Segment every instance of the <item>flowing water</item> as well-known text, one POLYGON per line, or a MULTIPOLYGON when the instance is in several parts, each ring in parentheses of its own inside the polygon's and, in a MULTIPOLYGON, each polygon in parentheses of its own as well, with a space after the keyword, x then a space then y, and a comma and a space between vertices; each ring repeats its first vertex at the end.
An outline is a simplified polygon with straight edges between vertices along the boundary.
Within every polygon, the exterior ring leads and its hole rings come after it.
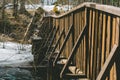
POLYGON ((11 68, 3 67, 5 68, 0 68, 0 80, 43 80, 41 77, 37 76, 36 76, 34 72, 29 70, 17 68, 11 68))

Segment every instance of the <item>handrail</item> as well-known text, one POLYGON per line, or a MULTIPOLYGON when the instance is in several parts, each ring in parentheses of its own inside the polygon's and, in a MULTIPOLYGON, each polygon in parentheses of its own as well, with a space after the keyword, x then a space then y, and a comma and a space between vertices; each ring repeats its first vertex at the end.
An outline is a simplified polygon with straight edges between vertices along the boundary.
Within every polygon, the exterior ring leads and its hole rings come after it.
POLYGON ((73 59, 78 49, 83 38, 86 33, 85 33, 87 29, 87 26, 85 24, 84 28, 80 34, 77 40, 77 41, 74 46, 71 52, 69 58, 68 56, 68 60, 64 66, 60 74, 61 79, 62 78, 67 69, 68 65, 69 66, 73 59))
POLYGON ((107 5, 100 4, 91 2, 85 2, 83 3, 69 11, 63 14, 58 16, 54 15, 52 17, 56 18, 60 18, 74 12, 75 11, 81 8, 82 8, 86 7, 95 9, 109 13, 117 16, 120 16, 120 8, 118 7, 107 5))
POLYGON ((107 75, 107 73, 111 68, 114 62, 116 57, 115 57, 118 53, 119 49, 118 45, 114 45, 110 53, 103 66, 96 80, 105 80, 105 79, 107 75))

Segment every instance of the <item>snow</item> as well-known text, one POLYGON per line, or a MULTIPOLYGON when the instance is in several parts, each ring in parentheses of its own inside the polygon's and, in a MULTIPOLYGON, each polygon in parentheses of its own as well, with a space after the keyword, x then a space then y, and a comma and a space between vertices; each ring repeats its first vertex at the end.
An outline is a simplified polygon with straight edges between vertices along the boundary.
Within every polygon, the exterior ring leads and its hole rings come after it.
POLYGON ((18 43, 10 42, 6 42, 4 43, 0 42, 0 66, 18 66, 25 63, 28 64, 28 63, 33 61, 33 55, 31 53, 31 45, 29 44, 25 44, 23 45, 18 43), (3 44, 4 46, 6 48, 3 48, 3 44))
POLYGON ((34 4, 32 5, 25 5, 25 8, 29 10, 30 9, 36 9, 42 6, 39 4, 34 4))
POLYGON ((48 12, 52 10, 53 10, 54 6, 55 5, 47 5, 43 6, 43 9, 48 12))

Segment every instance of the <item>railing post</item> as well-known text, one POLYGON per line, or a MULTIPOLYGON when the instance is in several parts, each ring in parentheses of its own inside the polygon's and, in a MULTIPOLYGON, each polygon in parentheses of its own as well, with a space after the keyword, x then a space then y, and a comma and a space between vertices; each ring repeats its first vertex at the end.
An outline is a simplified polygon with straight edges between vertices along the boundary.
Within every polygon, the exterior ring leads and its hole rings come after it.
POLYGON ((35 37, 37 38, 33 37, 32 40, 32 53, 34 56, 34 63, 35 65, 39 64, 39 60, 40 62, 43 58, 44 54, 42 54, 42 52, 40 51, 43 51, 39 49, 43 46, 39 46, 42 44, 43 40, 41 37, 35 37))
POLYGON ((88 54, 89 50, 89 43, 88 39, 89 31, 88 33, 89 29, 89 21, 90 13, 90 9, 88 8, 86 8, 86 26, 87 28, 85 37, 86 39, 86 60, 87 58, 86 63, 86 67, 85 74, 87 74, 88 79, 89 77, 89 52, 88 54))

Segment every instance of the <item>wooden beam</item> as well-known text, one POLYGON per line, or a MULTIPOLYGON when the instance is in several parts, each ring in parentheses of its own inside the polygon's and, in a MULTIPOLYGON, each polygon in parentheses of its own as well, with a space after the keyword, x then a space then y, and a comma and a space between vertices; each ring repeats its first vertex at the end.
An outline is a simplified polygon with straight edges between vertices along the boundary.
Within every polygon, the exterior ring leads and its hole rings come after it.
POLYGON ((55 45, 53 49, 51 54, 50 55, 48 59, 50 59, 51 56, 55 51, 62 37, 64 33, 64 30, 66 29, 63 29, 55 45))
POLYGON ((112 66, 115 60, 116 54, 118 54, 119 47, 116 45, 114 45, 110 53, 103 66, 99 74, 100 75, 98 75, 96 80, 105 80, 108 73, 109 73, 112 66))
POLYGON ((68 67, 72 61, 74 57, 75 56, 78 49, 82 40, 83 39, 87 28, 86 25, 85 25, 83 30, 79 36, 71 52, 69 58, 68 56, 68 60, 64 66, 60 74, 61 79, 64 75, 68 67))
POLYGON ((57 16, 55 15, 50 17, 59 18, 60 18, 72 13, 76 11, 81 8, 87 7, 92 8, 105 12, 118 16, 120 16, 120 8, 118 7, 116 7, 108 5, 99 4, 91 2, 85 2, 83 3, 69 11, 61 15, 57 16))
POLYGON ((58 59, 60 56, 62 52, 63 51, 68 39, 69 39, 71 32, 73 28, 73 26, 72 24, 65 38, 61 48, 60 47, 60 51, 56 57, 53 63, 53 66, 55 66, 55 65, 58 60, 58 59))
POLYGON ((45 46, 48 44, 48 43, 52 35, 55 30, 55 26, 54 26, 51 31, 49 35, 48 34, 47 42, 46 40, 45 44, 42 45, 45 46))
POLYGON ((55 38, 57 33, 59 29, 59 27, 57 27, 57 28, 53 34, 52 39, 51 38, 50 43, 46 52, 47 55, 49 51, 50 50, 52 45, 54 41, 54 37, 55 38))

